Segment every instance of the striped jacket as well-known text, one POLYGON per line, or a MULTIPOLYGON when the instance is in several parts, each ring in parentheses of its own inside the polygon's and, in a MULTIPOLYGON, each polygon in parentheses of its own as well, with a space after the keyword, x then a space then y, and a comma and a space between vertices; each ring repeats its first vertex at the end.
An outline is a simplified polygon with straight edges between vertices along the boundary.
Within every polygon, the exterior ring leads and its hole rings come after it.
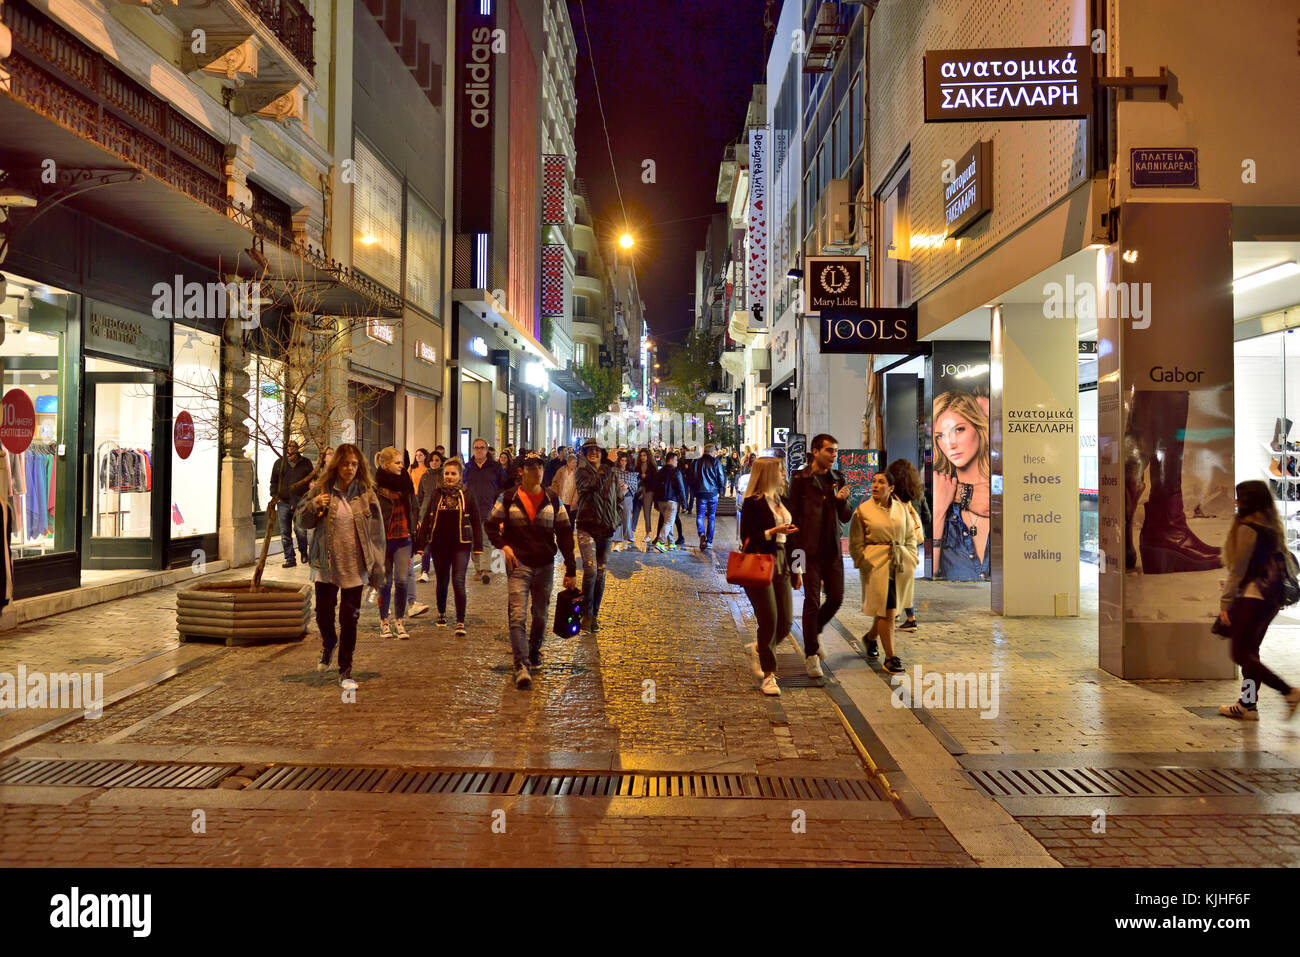
POLYGON ((534 520, 530 521, 525 507, 520 497, 520 487, 512 487, 498 497, 486 524, 489 536, 494 546, 501 549, 510 546, 520 563, 531 568, 542 568, 553 564, 558 549, 564 562, 566 576, 576 576, 573 527, 567 510, 554 491, 543 487, 545 498, 534 520))

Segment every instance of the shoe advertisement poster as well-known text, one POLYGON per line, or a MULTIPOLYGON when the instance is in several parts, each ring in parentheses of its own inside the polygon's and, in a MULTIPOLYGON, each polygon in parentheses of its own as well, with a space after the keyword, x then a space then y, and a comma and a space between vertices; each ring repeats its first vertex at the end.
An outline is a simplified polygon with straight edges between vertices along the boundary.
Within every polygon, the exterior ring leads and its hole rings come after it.
POLYGON ((990 581, 990 548, 991 482, 990 459, 990 342, 936 341, 931 360, 931 393, 933 400, 930 428, 933 439, 933 538, 935 542, 935 578, 956 581, 990 581))
POLYGON ((1100 515, 1103 558, 1101 582, 1101 665, 1122 677, 1226 677, 1234 673, 1225 645, 1209 633, 1210 622, 1217 613, 1224 575, 1220 554, 1235 511, 1231 244, 1227 207, 1223 204, 1127 204, 1122 209, 1120 244, 1098 251, 1097 282, 1108 294, 1098 295, 1099 347, 1100 515), (1196 236, 1175 252, 1160 236, 1196 236))

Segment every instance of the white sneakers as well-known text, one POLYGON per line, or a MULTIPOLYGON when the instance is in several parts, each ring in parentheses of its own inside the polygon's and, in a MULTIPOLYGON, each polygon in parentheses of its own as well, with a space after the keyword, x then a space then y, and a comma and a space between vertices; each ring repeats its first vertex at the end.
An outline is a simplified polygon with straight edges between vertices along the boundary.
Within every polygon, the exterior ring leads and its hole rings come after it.
POLYGON ((769 696, 781 696, 781 691, 776 681, 774 674, 767 674, 762 678, 761 689, 762 693, 769 696))
POLYGON ((393 638, 393 630, 389 620, 381 620, 380 633, 380 638, 385 639, 389 639, 393 638))
POLYGON ((405 629, 402 620, 398 619, 394 623, 393 629, 398 639, 403 640, 409 640, 410 636, 408 632, 405 629))
POLYGON ((414 618, 429 612, 429 605, 414 600, 410 605, 408 612, 408 616, 414 618))
POLYGON ((429 582, 429 576, 427 572, 421 572, 417 579, 418 582, 425 583, 429 582))
POLYGON ((820 678, 825 677, 820 664, 820 659, 817 653, 806 657, 805 663, 807 675, 811 677, 820 678))
POLYGON ((749 665, 751 670, 756 678, 762 679, 764 674, 761 667, 757 647, 757 642, 752 642, 744 646, 749 661, 749 665))

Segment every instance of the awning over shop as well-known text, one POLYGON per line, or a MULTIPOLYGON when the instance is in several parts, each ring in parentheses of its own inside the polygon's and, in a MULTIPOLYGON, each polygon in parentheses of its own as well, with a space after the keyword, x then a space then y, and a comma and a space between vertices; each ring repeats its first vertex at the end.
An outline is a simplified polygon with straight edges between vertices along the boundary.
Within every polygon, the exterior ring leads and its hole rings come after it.
POLYGON ((463 304, 485 322, 493 325, 498 335, 507 341, 508 346, 525 352, 541 362, 548 373, 553 375, 559 368, 559 361, 529 333, 524 331, 520 322, 490 291, 481 289, 453 289, 451 295, 452 300, 463 304))
POLYGON ((564 368, 549 372, 550 381, 569 394, 571 399, 577 400, 594 398, 594 393, 582 379, 575 368, 572 360, 568 360, 564 368))

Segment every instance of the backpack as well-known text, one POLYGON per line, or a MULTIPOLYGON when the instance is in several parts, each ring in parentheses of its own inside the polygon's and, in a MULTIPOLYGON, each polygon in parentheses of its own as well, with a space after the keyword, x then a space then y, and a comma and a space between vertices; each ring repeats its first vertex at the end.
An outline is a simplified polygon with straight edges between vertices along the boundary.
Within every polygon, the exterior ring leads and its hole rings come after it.
POLYGON ((1275 542, 1276 535, 1273 530, 1249 522, 1245 523, 1255 530, 1258 535, 1254 552, 1245 578, 1259 580, 1263 597, 1279 608, 1292 606, 1300 601, 1300 564, 1293 553, 1281 543, 1275 542))

